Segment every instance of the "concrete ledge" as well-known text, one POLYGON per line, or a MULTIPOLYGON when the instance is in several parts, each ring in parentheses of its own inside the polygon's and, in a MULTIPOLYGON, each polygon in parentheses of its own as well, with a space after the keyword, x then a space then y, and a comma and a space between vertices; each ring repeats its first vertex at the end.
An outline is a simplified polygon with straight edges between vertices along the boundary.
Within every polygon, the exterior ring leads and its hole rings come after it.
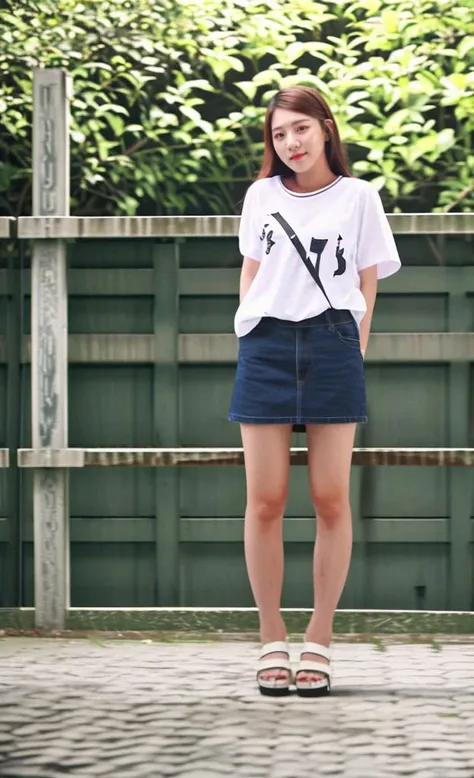
POLYGON ((53 449, 46 448, 42 449, 18 449, 18 466, 26 468, 80 468, 84 467, 84 450, 71 448, 65 449, 53 449))
MULTIPOLYGON (((132 631, 151 631, 182 633, 258 633, 258 616, 255 608, 92 608, 71 608, 66 618, 66 630, 132 631)), ((343 610, 336 612, 334 634, 365 634, 418 635, 423 634, 474 635, 474 612, 343 610)), ((34 608, 5 608, 0 610, 0 629, 21 630, 34 630, 34 608)), ((281 609, 289 632, 293 634, 304 632, 311 614, 311 609, 281 609)))
MULTIPOLYGON (((18 237, 26 239, 135 238, 163 238, 222 237, 237 238, 240 218, 236 216, 217 216, 141 217, 19 217, 18 222, 18 237)), ((451 213, 422 213, 420 214, 388 214, 390 225, 394 234, 474 234, 474 213, 455 214, 451 213)))
MULTIPOLYGON (((70 467, 162 467, 185 466, 242 466, 244 462, 243 448, 186 448, 129 448, 39 449, 18 449, 18 465, 25 468, 70 467)), ((474 449, 434 448, 355 448, 353 452, 352 464, 357 466, 443 466, 470 467, 474 466, 474 449)), ((295 465, 307 465, 307 449, 294 447, 290 454, 290 464, 295 465)))
POLYGON ((16 220, 12 217, 0 217, 0 238, 7 239, 12 236, 13 228, 12 230, 13 225, 16 220))

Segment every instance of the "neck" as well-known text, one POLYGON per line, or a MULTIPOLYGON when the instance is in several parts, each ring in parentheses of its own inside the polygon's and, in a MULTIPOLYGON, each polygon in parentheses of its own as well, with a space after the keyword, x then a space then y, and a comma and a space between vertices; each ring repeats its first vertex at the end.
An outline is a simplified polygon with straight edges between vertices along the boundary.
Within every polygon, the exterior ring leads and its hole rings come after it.
POLYGON ((284 179, 284 184, 286 186, 294 191, 304 193, 318 190, 323 188, 335 181, 338 176, 334 174, 328 167, 318 171, 311 170, 305 173, 299 174, 291 178, 284 179))

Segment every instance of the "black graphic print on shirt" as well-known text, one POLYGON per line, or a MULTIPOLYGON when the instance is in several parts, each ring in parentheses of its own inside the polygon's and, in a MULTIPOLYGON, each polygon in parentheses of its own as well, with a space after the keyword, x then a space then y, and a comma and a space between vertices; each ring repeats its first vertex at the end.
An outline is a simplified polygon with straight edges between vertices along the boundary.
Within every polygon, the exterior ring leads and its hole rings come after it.
MULTIPOLYGON (((338 238, 336 251, 335 255, 337 259, 337 267, 333 274, 334 277, 343 275, 345 273, 347 265, 344 255, 344 248, 340 245, 343 239, 339 234, 338 238)), ((316 265, 319 275, 319 265, 321 257, 328 242, 328 239, 318 239, 312 238, 311 243, 310 253, 315 253, 317 256, 316 265)))
MULTIPOLYGON (((311 238, 310 255, 315 253, 316 257, 314 264, 308 255, 301 241, 291 226, 279 212, 271 214, 283 228, 287 234, 311 275, 325 297, 331 307, 332 306, 321 279, 320 270, 321 261, 323 253, 328 243, 328 239, 311 238)), ((341 248, 342 236, 339 234, 336 251, 337 267, 332 276, 340 276, 345 273, 347 264, 344 255, 344 248, 341 248)))
POLYGON ((346 261, 344 257, 344 248, 341 248, 340 246, 342 239, 341 235, 339 235, 337 244, 336 253, 336 257, 338 261, 338 266, 333 275, 338 276, 343 275, 346 269, 346 261))
POLYGON ((270 230, 267 235, 266 230, 270 224, 266 223, 259 240, 263 241, 266 237, 267 241, 266 254, 268 255, 275 244, 275 242, 273 239, 273 230, 270 230))

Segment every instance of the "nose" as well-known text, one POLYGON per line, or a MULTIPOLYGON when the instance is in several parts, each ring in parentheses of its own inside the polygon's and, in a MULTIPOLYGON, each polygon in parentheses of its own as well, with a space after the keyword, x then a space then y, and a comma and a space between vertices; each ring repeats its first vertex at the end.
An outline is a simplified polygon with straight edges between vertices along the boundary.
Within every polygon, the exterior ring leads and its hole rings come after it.
POLYGON ((291 151, 299 147, 299 141, 296 136, 295 136, 290 133, 289 133, 287 137, 287 147, 289 151, 291 151))

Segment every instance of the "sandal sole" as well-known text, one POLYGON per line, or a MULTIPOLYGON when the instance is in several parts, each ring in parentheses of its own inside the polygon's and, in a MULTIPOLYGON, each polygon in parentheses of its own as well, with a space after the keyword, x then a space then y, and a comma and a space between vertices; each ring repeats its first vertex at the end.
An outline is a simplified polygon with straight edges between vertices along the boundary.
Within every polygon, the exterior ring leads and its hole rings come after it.
POLYGON ((270 688, 264 687, 259 685, 258 687, 261 694, 265 696, 271 696, 276 697, 285 696, 290 693, 290 687, 274 688, 270 688))
POLYGON ((310 689, 296 687, 297 694, 301 697, 320 697, 329 696, 331 692, 327 686, 319 688, 314 689, 308 688, 310 689))

